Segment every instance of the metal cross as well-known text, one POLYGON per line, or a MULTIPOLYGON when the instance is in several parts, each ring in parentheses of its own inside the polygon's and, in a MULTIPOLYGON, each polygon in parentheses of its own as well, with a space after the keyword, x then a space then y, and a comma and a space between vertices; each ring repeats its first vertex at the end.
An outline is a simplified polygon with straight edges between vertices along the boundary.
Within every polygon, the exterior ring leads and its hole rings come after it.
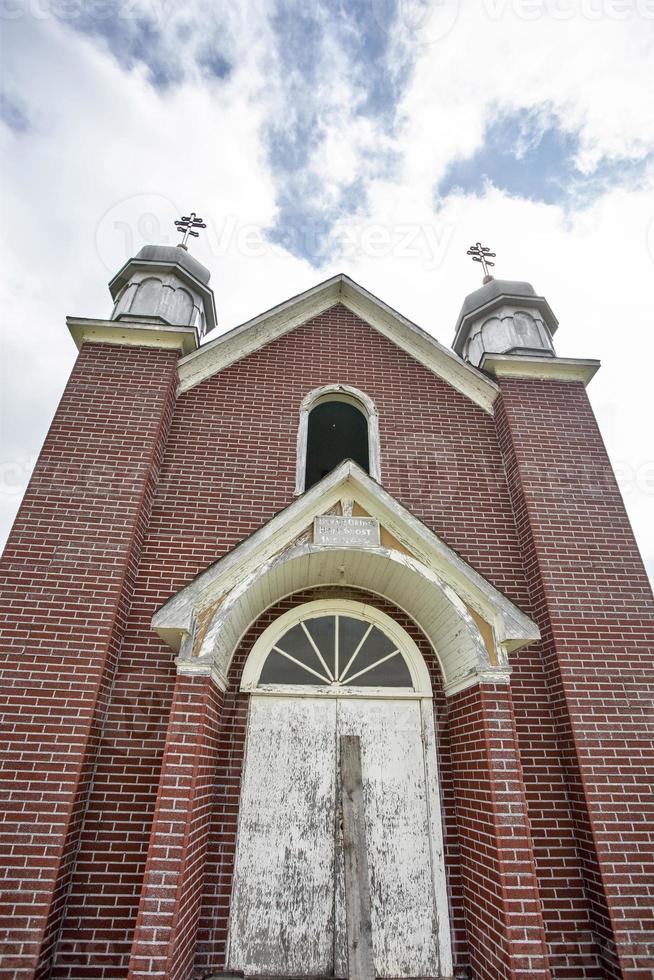
POLYGON ((478 242, 469 248, 466 254, 472 256, 473 260, 482 264, 484 272, 484 280, 490 276, 488 269, 490 267, 494 267, 495 263, 488 260, 496 257, 496 253, 491 252, 489 248, 484 246, 479 242, 478 242))
POLYGON ((207 227, 202 218, 196 216, 196 212, 191 212, 189 216, 182 216, 181 220, 176 220, 175 225, 180 233, 184 236, 182 242, 178 243, 181 247, 186 249, 189 236, 199 237, 199 232, 192 229, 201 228, 203 229, 207 227))

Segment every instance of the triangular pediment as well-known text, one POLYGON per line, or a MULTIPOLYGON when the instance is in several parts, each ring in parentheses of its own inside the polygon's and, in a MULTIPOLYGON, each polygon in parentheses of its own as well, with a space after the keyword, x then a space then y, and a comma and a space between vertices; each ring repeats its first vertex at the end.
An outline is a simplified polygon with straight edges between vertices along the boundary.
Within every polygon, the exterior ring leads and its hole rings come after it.
POLYGON ((319 314, 339 303, 343 305, 437 376, 491 414, 499 389, 495 383, 432 336, 345 275, 339 274, 231 330, 181 359, 178 367, 180 392, 189 390, 208 378, 288 333, 319 314))
MULTIPOLYGON (((300 497, 193 580, 154 615, 152 625, 162 638, 182 655, 188 665, 210 656, 217 643, 223 646, 223 660, 228 661, 225 644, 233 646, 258 613, 282 596, 315 584, 339 584, 365 587, 394 601, 422 623, 434 621, 439 602, 446 606, 476 633, 478 646, 486 645, 482 655, 489 664, 498 666, 508 653, 540 637, 537 626, 506 597, 354 462, 346 460, 300 497), (276 591, 269 589, 274 577, 276 591)), ((461 644, 454 629, 452 642, 461 644)))

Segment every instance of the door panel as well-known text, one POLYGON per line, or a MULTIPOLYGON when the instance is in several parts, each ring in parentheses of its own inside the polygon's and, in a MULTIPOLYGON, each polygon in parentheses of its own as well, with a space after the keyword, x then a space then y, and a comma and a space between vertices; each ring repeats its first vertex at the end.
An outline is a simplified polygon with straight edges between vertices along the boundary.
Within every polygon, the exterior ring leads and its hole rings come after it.
POLYGON ((247 973, 289 976, 333 974, 336 729, 336 700, 329 699, 254 697, 251 702, 247 750, 242 796, 231 919, 229 966, 247 973))
POLYGON ((340 734, 360 736, 375 964, 378 977, 439 977, 438 921, 436 917, 421 708, 419 700, 253 696, 251 703, 231 916, 229 966, 251 975, 348 977, 338 746, 340 734))
MULTIPOLYGON (((381 977, 418 977, 439 975, 438 929, 435 908, 428 827, 428 813, 420 705, 418 701, 366 700, 342 699, 338 701, 337 735, 359 735, 361 742, 364 803, 371 895, 373 942, 377 975, 381 977)), ((338 975, 347 976, 346 957, 344 894, 341 860, 337 864, 339 879, 336 892, 337 951, 336 964, 338 975)))

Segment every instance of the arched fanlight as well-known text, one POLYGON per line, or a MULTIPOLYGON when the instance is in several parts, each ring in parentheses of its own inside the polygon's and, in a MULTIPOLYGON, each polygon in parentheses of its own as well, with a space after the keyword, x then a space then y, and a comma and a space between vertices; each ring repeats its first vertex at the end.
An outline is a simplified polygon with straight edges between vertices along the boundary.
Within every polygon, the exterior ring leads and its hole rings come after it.
POLYGON ((257 641, 250 655, 243 674, 242 687, 247 690, 269 692, 281 688, 294 690, 310 688, 316 693, 337 695, 357 692, 363 694, 384 689, 407 695, 430 695, 430 685, 424 661, 413 641, 399 624, 376 608, 351 600, 317 600, 292 609, 270 625, 257 641))
POLYGON ((339 614, 309 617, 292 626, 273 646, 263 666, 259 679, 259 684, 313 684, 337 686, 368 686, 413 688, 411 674, 403 657, 394 640, 373 623, 361 618, 339 614))

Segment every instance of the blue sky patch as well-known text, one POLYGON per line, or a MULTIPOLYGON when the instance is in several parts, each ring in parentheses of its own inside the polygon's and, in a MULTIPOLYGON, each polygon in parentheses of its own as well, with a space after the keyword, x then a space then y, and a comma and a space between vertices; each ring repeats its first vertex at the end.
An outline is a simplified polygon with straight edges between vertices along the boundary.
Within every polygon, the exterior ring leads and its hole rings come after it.
POLYGON ((198 55, 198 64, 205 70, 206 74, 221 80, 225 79, 230 73, 232 69, 232 65, 219 51, 212 47, 209 47, 198 55))
POLYGON ((17 133, 26 132, 30 127, 30 121, 26 111, 17 99, 4 92, 0 92, 0 119, 12 130, 17 133))
POLYGON ((470 158, 452 161, 437 188, 437 195, 442 198, 453 192, 482 194, 489 184, 508 193, 525 199, 554 204, 561 203, 569 193, 571 179, 579 174, 574 162, 579 146, 578 135, 564 132, 551 119, 544 122, 540 114, 525 109, 493 120, 486 129, 484 142, 470 158))
MULTIPOLYGON (((80 5, 78 15, 72 18, 62 13, 59 18, 69 26, 87 35, 103 40, 120 66, 129 70, 142 63, 147 69, 149 81, 155 88, 164 90, 183 81, 189 68, 187 43, 197 30, 197 25, 185 18, 179 7, 167 13, 165 7, 161 7, 159 19, 142 10, 137 13, 122 0, 104 0, 100 17, 95 5, 80 5)), ((218 19, 206 21, 208 37, 203 37, 201 50, 196 62, 206 74, 223 80, 232 68, 223 48, 227 34, 218 19)))
MULTIPOLYGON (((397 0, 353 0, 349 4, 320 0, 308 5, 294 0, 279 6, 271 22, 274 31, 277 55, 283 72, 284 104, 283 121, 271 120, 266 135, 268 157, 278 189, 278 214, 274 225, 269 231, 270 239, 317 266, 331 253, 330 230, 344 214, 354 214, 365 202, 365 189, 361 173, 355 171, 342 189, 338 200, 325 210, 317 177, 311 173, 311 159, 324 135, 326 106, 320 94, 325 83, 329 83, 329 46, 334 44, 345 58, 357 100, 352 109, 355 114, 369 118, 389 132, 394 128, 397 103, 409 74, 409 63, 394 60, 392 69, 389 54, 397 0)), ((388 174, 394 160, 381 150, 365 159, 368 177, 388 174)))
POLYGON ((555 116, 534 110, 525 109, 496 117, 487 127, 483 144, 470 158, 454 160, 437 186, 436 205, 453 192, 482 195, 489 184, 515 197, 542 203, 570 207, 585 205, 606 190, 608 185, 628 179, 633 181, 646 168, 651 157, 631 160, 602 160, 591 173, 584 173, 578 168, 576 161, 580 146, 579 134, 567 132, 560 127, 555 116))

